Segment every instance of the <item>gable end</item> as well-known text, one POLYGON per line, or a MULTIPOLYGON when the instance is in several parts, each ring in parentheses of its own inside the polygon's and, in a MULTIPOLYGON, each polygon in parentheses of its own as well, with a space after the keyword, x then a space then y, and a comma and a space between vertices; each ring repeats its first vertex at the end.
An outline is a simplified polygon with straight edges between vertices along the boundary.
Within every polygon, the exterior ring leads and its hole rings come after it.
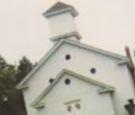
POLYGON ((59 81, 61 77, 63 77, 64 74, 72 75, 71 76, 81 80, 88 83, 96 85, 102 88, 97 92, 100 93, 113 92, 115 88, 111 86, 101 82, 94 80, 90 78, 88 78, 84 76, 69 70, 63 69, 65 70, 63 70, 56 76, 56 80, 51 84, 43 91, 39 97, 38 96, 36 100, 35 98, 35 101, 30 105, 33 107, 37 109, 40 107, 40 108, 45 106, 43 105, 45 104, 41 104, 43 103, 41 102, 44 96, 45 97, 52 89, 59 81))
POLYGON ((42 58, 34 69, 15 87, 18 89, 24 89, 21 87, 25 87, 25 85, 24 85, 26 81, 28 81, 33 75, 34 74, 40 69, 40 66, 41 68, 43 64, 51 57, 54 52, 56 52, 59 47, 63 44, 64 44, 64 43, 73 45, 77 47, 85 49, 89 51, 93 51, 107 56, 114 58, 118 60, 117 63, 118 65, 127 64, 129 60, 128 59, 127 57, 119 55, 118 54, 107 51, 97 48, 84 44, 78 42, 72 41, 74 40, 69 40, 61 39, 59 42, 54 45, 52 49, 50 49, 46 55, 42 58))

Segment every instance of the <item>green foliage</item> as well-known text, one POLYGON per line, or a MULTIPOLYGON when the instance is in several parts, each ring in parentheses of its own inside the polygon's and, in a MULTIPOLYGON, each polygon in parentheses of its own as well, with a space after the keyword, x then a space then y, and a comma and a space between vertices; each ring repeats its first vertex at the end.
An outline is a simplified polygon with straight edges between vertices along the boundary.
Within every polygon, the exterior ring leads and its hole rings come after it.
POLYGON ((6 93, 7 91, 8 90, 13 88, 16 82, 15 73, 16 73, 15 66, 10 64, 6 64, 8 63, 0 56, 0 95, 1 97, 2 93, 6 93))
POLYGON ((17 79, 18 83, 19 82, 32 70, 33 66, 33 65, 30 61, 30 60, 25 57, 23 57, 20 61, 19 65, 17 69, 17 75, 16 73, 17 79))
POLYGON ((26 111, 25 109, 24 102, 22 94, 22 92, 15 89, 15 85, 21 81, 28 73, 29 72, 32 70, 33 66, 33 65, 30 61, 30 60, 25 57, 23 57, 20 61, 18 66, 17 66, 10 64, 7 63, 1 55, 0 57, 0 115, 26 115, 26 111))

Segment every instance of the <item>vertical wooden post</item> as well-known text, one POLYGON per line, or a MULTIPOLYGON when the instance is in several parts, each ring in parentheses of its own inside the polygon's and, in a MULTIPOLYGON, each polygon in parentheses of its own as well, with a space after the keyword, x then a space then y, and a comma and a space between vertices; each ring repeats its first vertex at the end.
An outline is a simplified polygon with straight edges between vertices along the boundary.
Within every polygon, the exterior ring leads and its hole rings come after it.
POLYGON ((126 54, 129 60, 128 64, 128 68, 131 73, 133 79, 134 85, 135 87, 135 66, 132 59, 129 47, 127 46, 126 45, 125 50, 126 54))
POLYGON ((135 107, 134 100, 133 99, 129 99, 128 102, 130 103, 125 105, 125 109, 127 110, 130 115, 135 115, 135 107))

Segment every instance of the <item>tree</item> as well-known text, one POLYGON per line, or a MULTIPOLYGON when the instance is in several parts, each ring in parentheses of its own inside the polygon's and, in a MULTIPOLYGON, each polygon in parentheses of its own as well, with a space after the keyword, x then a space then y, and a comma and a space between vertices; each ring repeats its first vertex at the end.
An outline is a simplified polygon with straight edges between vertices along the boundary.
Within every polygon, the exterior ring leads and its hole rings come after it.
MULTIPOLYGON (((29 61, 31 60, 27 59, 25 56, 23 57, 22 58, 19 62, 19 64, 16 71, 16 78, 18 84, 33 68, 33 64, 29 61)), ((17 99, 16 102, 16 108, 15 106, 16 110, 13 111, 16 111, 16 115, 24 115, 25 114, 26 115, 26 111, 24 101, 24 99, 21 91, 17 91, 14 95, 15 95, 17 99)))
POLYGON ((18 91, 15 87, 17 84, 18 83, 32 70, 33 66, 33 64, 25 57, 24 57, 19 61, 19 65, 17 67, 11 64, 8 64, 1 55, 0 58, 0 115, 26 115, 26 110, 24 104, 23 96, 21 91, 18 91))
POLYGON ((30 60, 25 57, 23 57, 20 61, 19 65, 17 69, 17 74, 16 75, 18 83, 19 82, 32 70, 34 66, 33 65, 30 61, 30 60))
POLYGON ((1 55, 0 58, 0 115, 6 115, 7 112, 11 112, 6 110, 9 106, 6 105, 9 103, 7 103, 9 100, 9 94, 14 87, 16 83, 15 72, 16 74, 15 66, 7 63, 1 55))
POLYGON ((16 74, 15 66, 10 64, 6 64, 8 63, 4 60, 4 57, 3 59, 1 55, 0 58, 0 96, 2 99, 4 92, 6 94, 8 91, 9 90, 13 88, 14 88, 14 87, 16 83, 15 72, 16 74))

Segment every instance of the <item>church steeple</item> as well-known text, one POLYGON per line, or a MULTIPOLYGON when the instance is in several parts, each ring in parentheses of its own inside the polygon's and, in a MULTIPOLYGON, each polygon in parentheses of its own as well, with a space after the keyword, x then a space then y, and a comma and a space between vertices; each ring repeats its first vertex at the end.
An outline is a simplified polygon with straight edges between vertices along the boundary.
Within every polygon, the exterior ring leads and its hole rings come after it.
POLYGON ((49 9, 44 13, 42 14, 49 20, 50 28, 52 33, 52 37, 51 40, 56 41, 60 39, 65 39, 80 40, 81 38, 77 31, 76 27, 75 20, 74 21, 75 17, 79 14, 78 13, 73 6, 69 5, 66 4, 61 2, 58 2, 55 4, 49 9))

